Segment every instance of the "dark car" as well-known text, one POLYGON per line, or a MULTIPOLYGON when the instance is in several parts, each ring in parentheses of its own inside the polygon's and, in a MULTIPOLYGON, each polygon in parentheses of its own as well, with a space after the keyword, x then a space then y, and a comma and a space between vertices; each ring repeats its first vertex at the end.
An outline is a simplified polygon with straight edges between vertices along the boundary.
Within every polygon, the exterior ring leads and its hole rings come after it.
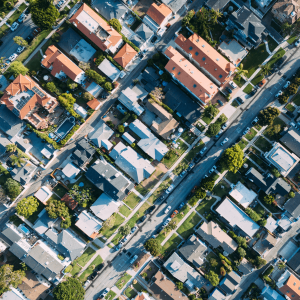
POLYGON ((194 163, 196 163, 196 164, 200 162, 201 159, 201 155, 199 153, 194 159, 194 163))
POLYGON ((30 13, 30 11, 29 7, 27 8, 26 9, 23 13, 27 15, 31 14, 30 13))
POLYGON ((142 216, 139 220, 138 223, 141 223, 145 221, 146 219, 146 215, 142 216))
POLYGON ((224 104, 221 100, 217 100, 217 101, 220 106, 224 106, 224 104))
POLYGON ((249 93, 250 97, 251 97, 255 95, 257 91, 257 89, 254 89, 249 93))
POLYGON ((288 111, 287 110, 286 115, 290 117, 290 118, 294 118, 294 114, 292 112, 288 111))
POLYGON ((228 87, 226 87, 225 90, 229 93, 231 94, 233 91, 228 87))
POLYGON ((185 204, 184 202, 181 202, 178 208, 178 212, 185 204))
POLYGON ((26 40, 28 44, 30 44, 34 38, 35 37, 31 34, 26 38, 24 39, 26 40))
POLYGON ((155 43, 156 39, 157 41, 157 36, 154 36, 153 38, 152 36, 151 43, 155 43))
POLYGON ((236 97, 236 99, 235 100, 241 104, 245 103, 244 102, 240 97, 236 97))
POLYGON ((148 208, 147 213, 147 214, 151 214, 149 213, 153 212, 154 209, 155 211, 156 205, 152 205, 152 206, 148 208))

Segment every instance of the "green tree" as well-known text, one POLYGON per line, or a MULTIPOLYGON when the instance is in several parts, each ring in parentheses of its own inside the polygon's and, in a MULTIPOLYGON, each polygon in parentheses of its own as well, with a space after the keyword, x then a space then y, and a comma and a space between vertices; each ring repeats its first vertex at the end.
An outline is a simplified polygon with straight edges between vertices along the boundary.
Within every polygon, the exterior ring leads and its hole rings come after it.
POLYGON ((95 97, 88 92, 85 92, 83 96, 84 99, 88 101, 95 99, 93 98, 95 97))
POLYGON ((212 285, 213 286, 217 286, 219 283, 219 278, 217 274, 211 270, 212 271, 209 271, 206 275, 205 273, 205 277, 212 285))
POLYGON ((118 131, 121 133, 123 133, 125 130, 123 125, 118 125, 118 131))
POLYGON ((244 162, 244 153, 243 151, 238 144, 226 149, 223 153, 221 158, 220 163, 223 168, 235 173, 241 168, 244 162))
POLYGON ((13 39, 13 40, 17 45, 21 46, 26 47, 28 46, 28 42, 23 38, 19 36, 15 36, 13 39))
POLYGON ((10 65, 7 71, 9 72, 7 73, 12 73, 13 76, 16 77, 21 74, 25 76, 29 70, 19 61, 13 61, 10 65))
POLYGON ((13 144, 8 144, 6 147, 6 151, 9 152, 14 152, 18 150, 16 149, 18 149, 16 145, 12 143, 13 144))
POLYGON ((287 103, 289 98, 289 96, 284 93, 285 94, 283 94, 278 97, 278 99, 281 105, 282 104, 287 103))
POLYGON ((16 181, 11 178, 8 178, 4 184, 4 189, 6 193, 10 198, 14 199, 20 194, 21 190, 20 184, 16 181))
POLYGON ((217 135, 221 129, 221 124, 216 122, 211 124, 210 124, 207 131, 207 136, 212 137, 217 135))
POLYGON ((249 207, 245 209, 245 211, 250 217, 253 221, 258 222, 260 220, 260 216, 253 210, 249 207))
POLYGON ((243 76, 247 76, 245 75, 249 72, 248 71, 243 69, 243 65, 242 63, 237 67, 236 68, 236 75, 238 79, 243 76))
POLYGON ((275 200, 273 195, 269 194, 270 195, 265 195, 263 198, 264 202, 270 205, 271 204, 275 201, 273 200, 275 200))
POLYGON ((194 10, 190 10, 182 20, 182 26, 187 26, 192 18, 194 17, 195 13, 195 11, 194 10))
POLYGON ((55 219, 59 217, 62 219, 60 226, 65 229, 71 226, 71 220, 68 207, 65 204, 65 203, 59 200, 56 200, 52 199, 47 202, 46 211, 47 211, 50 218, 55 219))
POLYGON ((195 196, 199 199, 204 199, 206 196, 206 192, 202 189, 198 189, 197 191, 196 189, 195 196))
POLYGON ((109 92, 112 91, 113 87, 111 83, 110 82, 106 82, 104 85, 105 90, 109 92))
POLYGON ((267 224, 267 220, 266 219, 263 219, 259 220, 258 224, 263 227, 264 226, 267 224))
POLYGON ((92 197, 91 192, 87 189, 79 189, 78 185, 73 185, 72 189, 69 191, 69 195, 77 202, 83 207, 86 207, 88 203, 92 201, 92 197))
POLYGON ((55 93, 57 90, 57 88, 54 82, 52 80, 51 82, 47 82, 46 86, 49 91, 55 93))
POLYGON ((5 264, 0 267, 0 293, 1 295, 5 292, 10 290, 10 286, 12 286, 16 288, 21 284, 25 276, 25 271, 23 270, 19 270, 15 271, 13 270, 14 266, 7 264, 5 264))
POLYGON ((220 267, 220 274, 221 276, 225 276, 226 275, 226 271, 224 267, 222 267, 224 266, 220 267))
POLYGON ((21 167, 22 164, 26 162, 26 161, 22 156, 18 154, 19 155, 11 155, 10 157, 11 163, 14 167, 16 165, 17 167, 21 167))
POLYGON ((292 25, 287 22, 286 22, 281 25, 281 29, 285 34, 289 34, 291 33, 292 25))
POLYGON ((44 1, 38 0, 36 0, 31 3, 31 7, 30 10, 33 23, 43 30, 51 29, 54 24, 59 16, 60 14, 56 8, 52 3, 48 5, 45 5, 44 1))
POLYGON ((213 268, 218 266, 218 263, 216 259, 212 258, 210 260, 210 264, 212 268, 213 266, 213 268))
POLYGON ((178 290, 182 290, 184 286, 183 287, 183 283, 179 281, 180 282, 176 282, 176 286, 178 290))
POLYGON ((246 252, 242 247, 238 247, 237 251, 241 258, 245 257, 246 256, 246 252))
POLYGON ((110 19, 108 23, 110 24, 108 25, 111 25, 116 31, 120 33, 122 29, 122 25, 120 23, 118 19, 113 18, 111 19, 110 19))
POLYGON ((291 193, 290 191, 288 195, 290 198, 294 198, 295 196, 295 192, 291 191, 291 193))
POLYGON ((31 196, 26 197, 28 198, 24 198, 19 202, 18 203, 16 207, 16 210, 18 214, 27 218, 32 215, 35 211, 37 211, 39 204, 38 200, 35 197, 31 196))
POLYGON ((282 262, 281 261, 278 265, 279 270, 281 270, 285 269, 286 265, 282 262))
POLYGON ((104 229, 108 229, 113 227, 111 226, 114 226, 116 218, 114 213, 113 215, 112 215, 107 219, 103 222, 102 227, 104 229))
POLYGON ((200 184, 200 186, 203 190, 207 191, 211 191, 210 192, 213 190, 215 183, 215 181, 211 179, 213 178, 207 177, 205 178, 203 178, 200 184))
POLYGON ((98 85, 102 85, 105 81, 105 77, 102 76, 95 71, 90 69, 89 69, 85 71, 85 75, 94 80, 98 85))
POLYGON ((259 256, 257 256, 255 261, 256 263, 257 268, 261 268, 262 266, 266 265, 267 261, 266 263, 266 260, 263 259, 259 256))
POLYGON ((261 74, 264 76, 266 76, 270 74, 272 69, 271 64, 270 66, 267 62, 267 64, 258 66, 261 68, 261 74))
POLYGON ((125 225, 120 227, 119 229, 119 233, 123 236, 127 236, 131 231, 131 227, 126 223, 125 225))
MULTIPOLYGON (((79 68, 85 71, 89 69, 90 69, 90 63, 86 62, 80 61, 78 67, 79 65, 79 68)), ((98 66, 100 64, 99 62, 98 66)))
POLYGON ((70 90, 75 90, 73 89, 77 88, 78 84, 70 79, 68 79, 67 84, 67 85, 70 90))
POLYGON ((217 104, 212 105, 211 103, 210 105, 206 106, 204 110, 204 116, 208 117, 208 118, 212 119, 218 115, 219 111, 217 107, 217 104))
POLYGON ((236 237, 236 242, 237 242, 239 246, 241 246, 245 248, 247 248, 247 242, 246 238, 239 236, 236 237))
POLYGON ((84 287, 83 289, 82 282, 78 279, 69 277, 66 281, 62 282, 55 287, 53 291, 53 295, 55 300, 84 300, 85 292, 84 287))
POLYGON ((274 167, 270 170, 273 175, 278 178, 278 177, 282 176, 281 175, 277 168, 274 167))
POLYGON ((280 111, 278 108, 269 106, 265 109, 260 111, 259 116, 261 126, 262 125, 269 125, 273 124, 273 120, 280 115, 280 111))
POLYGON ((147 240, 144 245, 145 249, 150 252, 152 256, 157 256, 161 254, 162 250, 161 244, 155 239, 151 238, 152 239, 147 240))

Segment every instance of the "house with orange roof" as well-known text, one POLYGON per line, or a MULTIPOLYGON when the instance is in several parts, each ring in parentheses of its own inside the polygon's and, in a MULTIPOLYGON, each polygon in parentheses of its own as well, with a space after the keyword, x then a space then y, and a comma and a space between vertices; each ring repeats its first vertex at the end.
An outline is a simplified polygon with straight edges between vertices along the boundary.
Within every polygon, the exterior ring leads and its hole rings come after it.
POLYGON ((128 44, 126 43, 114 57, 114 60, 120 65, 124 68, 128 67, 131 64, 138 53, 128 44))
POLYGON ((1 104, 5 104, 6 107, 10 110, 18 117, 22 120, 26 120, 38 129, 47 128, 48 126, 47 119, 39 114, 39 110, 42 108, 46 110, 48 114, 53 112, 58 105, 57 100, 42 89, 33 79, 26 75, 26 76, 21 74, 4 90, 4 94, 1 99, 1 104))
POLYGON ((172 11, 167 5, 163 3, 158 6, 157 4, 153 3, 152 4, 149 8, 143 20, 146 25, 159 35, 162 36, 166 29, 165 25, 166 26, 168 22, 172 15, 172 11))
POLYGON ((187 39, 181 34, 176 38, 175 43, 184 54, 188 58, 192 61, 194 65, 198 67, 204 74, 212 80, 219 86, 221 86, 228 82, 230 78, 233 74, 236 68, 233 64, 224 58, 221 54, 205 41, 205 40, 195 33, 187 39))
POLYGON ((109 51, 114 54, 121 45, 123 40, 121 35, 111 26, 92 9, 88 5, 84 3, 70 19, 70 22, 76 27, 94 43, 102 50, 107 52, 109 51))
POLYGON ((280 277, 277 282, 276 284, 279 290, 287 299, 300 300, 300 280, 295 276, 288 270, 286 270, 280 277))
POLYGON ((207 77, 194 66, 191 62, 171 46, 167 48, 164 54, 170 59, 165 68, 171 75, 173 79, 187 90, 202 103, 205 104, 212 100, 212 98, 218 93, 218 88, 215 84, 211 79, 207 77))

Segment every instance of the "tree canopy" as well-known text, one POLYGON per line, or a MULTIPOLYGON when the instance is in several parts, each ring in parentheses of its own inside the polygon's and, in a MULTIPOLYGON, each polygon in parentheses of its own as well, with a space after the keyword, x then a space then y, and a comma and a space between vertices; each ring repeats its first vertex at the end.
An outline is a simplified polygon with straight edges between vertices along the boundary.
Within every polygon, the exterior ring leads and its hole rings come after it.
POLYGON ((129 225, 128 224, 124 224, 126 225, 120 227, 119 229, 119 233, 123 236, 124 236, 128 235, 131 231, 131 229, 129 225))
POLYGON ((33 214, 37 209, 39 205, 39 204, 38 200, 35 197, 31 196, 26 197, 28 198, 24 198, 19 202, 18 203, 16 207, 16 210, 18 214, 27 218, 33 214))
POLYGON ((219 277, 216 273, 211 270, 206 274, 205 273, 205 278, 210 281, 210 282, 212 285, 213 286, 217 286, 219 283, 219 277))
POLYGON ((65 203, 59 200, 52 199, 47 202, 46 211, 47 211, 50 218, 55 219, 59 217, 62 219, 61 223, 61 227, 66 228, 70 227, 71 225, 71 218, 69 212, 69 210, 65 203))
POLYGON ((74 185, 70 191, 69 190, 69 195, 77 202, 83 207, 86 207, 88 203, 88 202, 92 201, 92 199, 91 192, 87 189, 79 189, 79 187, 78 185, 74 185))
POLYGON ((200 186, 203 190, 207 191, 211 191, 210 192, 213 190, 215 183, 215 182, 212 178, 208 177, 204 178, 203 178, 200 184, 200 186))
POLYGON ((261 110, 259 113, 259 117, 261 125, 270 125, 272 124, 274 119, 280 115, 280 111, 278 108, 269 106, 265 109, 261 110))
POLYGON ((15 36, 13 39, 13 40, 17 45, 26 47, 28 46, 28 42, 23 38, 20 36, 15 36))
POLYGON ((245 248, 247 248, 247 242, 246 238, 239 236, 236 237, 236 242, 237 242, 239 246, 241 246, 245 248))
POLYGON ((206 106, 204 110, 204 115, 209 118, 214 119, 212 118, 216 117, 219 112, 218 108, 217 110, 217 106, 216 104, 214 105, 211 104, 211 105, 206 106))
POLYGON ((242 256, 242 258, 246 256, 246 252, 245 249, 241 248, 243 247, 238 247, 237 251, 240 256, 241 258, 242 256))
POLYGON ((238 144, 226 149, 222 155, 221 160, 220 158, 220 163, 222 167, 234 173, 236 173, 242 166, 244 162, 244 153, 243 151, 238 144))
POLYGON ((265 195, 263 198, 264 202, 266 202, 268 204, 272 204, 274 201, 275 200, 273 195, 269 194, 270 195, 265 195))
POLYGON ((116 31, 120 33, 122 29, 122 25, 120 23, 118 19, 113 18, 111 19, 110 19, 108 23, 110 24, 108 25, 111 25, 116 31))
POLYGON ((210 124, 207 131, 207 136, 212 137, 217 135, 221 129, 221 124, 216 122, 211 124, 210 124))
POLYGON ((53 291, 53 295, 55 300, 84 300, 85 291, 82 285, 81 281, 75 278, 71 278, 69 277, 66 281, 62 282, 56 287, 55 287, 53 291))
POLYGON ((145 249, 151 253, 151 255, 156 256, 160 255, 162 250, 162 248, 159 242, 155 239, 151 238, 152 239, 147 240, 144 245, 145 249))
POLYGON ((13 76, 16 77, 21 74, 25 76, 29 70, 19 61, 13 61, 10 65, 8 69, 8 73, 12 73, 13 76))
POLYGON ((9 286, 14 286, 12 287, 17 288, 18 285, 22 283, 23 279, 25 276, 25 271, 23 270, 18 270, 14 271, 13 268, 14 268, 12 265, 6 264, 0 267, 0 295, 9 290, 10 290, 9 286))
POLYGON ((21 187, 19 183, 13 179, 12 178, 8 178, 4 184, 4 189, 6 193, 10 198, 15 199, 21 192, 21 187))

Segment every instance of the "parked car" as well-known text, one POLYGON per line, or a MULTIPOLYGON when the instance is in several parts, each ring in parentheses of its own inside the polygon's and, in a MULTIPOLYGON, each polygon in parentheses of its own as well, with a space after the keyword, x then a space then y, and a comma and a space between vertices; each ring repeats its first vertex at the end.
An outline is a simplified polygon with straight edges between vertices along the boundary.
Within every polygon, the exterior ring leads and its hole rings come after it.
POLYGON ((281 94, 282 96, 282 92, 283 93, 280 89, 277 94, 275 96, 277 99, 281 94))
POLYGON ((141 223, 145 221, 147 216, 145 215, 143 215, 138 221, 138 223, 141 223))
POLYGON ((169 223, 171 220, 170 216, 169 218, 166 219, 163 223, 163 227, 166 227, 169 223))
POLYGON ((174 189, 174 185, 171 184, 166 191, 167 195, 168 194, 174 189))
POLYGON ((224 130, 224 129, 228 127, 229 123, 227 122, 223 124, 221 128, 224 130))
POLYGON ((19 26, 20 24, 16 22, 14 22, 11 26, 11 28, 10 26, 11 31, 15 31, 19 26))
POLYGON ((195 193, 196 189, 197 189, 197 185, 195 186, 194 187, 191 192, 191 194, 195 193))
POLYGON ((16 53, 20 53, 19 54, 24 51, 25 47, 23 46, 19 46, 16 51, 18 52, 16 53))
POLYGON ((224 131, 225 130, 221 129, 220 130, 216 136, 214 137, 219 138, 220 136, 224 131))
POLYGON ((250 97, 254 96, 256 94, 257 90, 258 89, 253 89, 249 94, 250 97))
POLYGON ((195 164, 194 163, 190 163, 187 169, 187 171, 190 171, 193 167, 194 169, 195 164))
POLYGON ((107 295, 110 290, 109 288, 105 288, 104 291, 102 291, 98 297, 98 299, 96 300, 102 299, 107 295))
POLYGON ((178 212, 185 204, 184 202, 181 202, 178 208, 178 212))
POLYGON ((194 163, 199 163, 201 159, 201 155, 199 154, 195 156, 197 157, 194 158, 194 163))
POLYGON ((166 214, 171 210, 171 206, 170 205, 165 209, 164 213, 166 214))
POLYGON ((253 125, 257 123, 259 119, 257 116, 251 123, 253 125))
POLYGON ((218 167, 214 166, 209 170, 209 174, 210 174, 216 170, 217 168, 218 167))
POLYGON ((245 131, 244 130, 243 135, 245 135, 250 131, 250 127, 247 127, 245 131))
POLYGON ((229 87, 226 87, 225 90, 230 94, 233 92, 229 87))
POLYGON ((156 205, 152 205, 152 206, 148 208, 147 213, 148 214, 152 213, 154 211, 156 207, 156 205))
POLYGON ((176 210, 171 214, 171 218, 173 218, 178 214, 178 210, 176 210))
POLYGON ((179 175, 181 177, 185 177, 183 176, 187 174, 187 170, 183 170, 179 175))
POLYGON ((229 83, 232 88, 234 89, 238 87, 233 81, 230 81, 229 83))
POLYGON ((294 118, 294 114, 292 112, 288 111, 286 111, 286 115, 290 117, 290 118, 294 118))
POLYGON ((283 89, 285 89, 289 86, 291 82, 289 81, 287 81, 283 87, 283 89))
POLYGON ((227 138, 225 138, 221 143, 220 145, 222 146, 226 143, 227 143, 229 139, 227 138))
POLYGON ((217 101, 220 106, 224 106, 224 104, 221 100, 217 100, 217 101))
POLYGON ((35 37, 31 34, 24 39, 26 40, 28 44, 30 44, 34 38, 35 37))
POLYGON ((39 28, 38 28, 34 29, 34 31, 32 33, 32 34, 34 37, 38 35, 41 31, 41 29, 39 28))
POLYGON ((11 62, 13 61, 19 56, 15 53, 14 53, 7 59, 11 62))
POLYGON ((202 148, 202 150, 198 153, 201 155, 205 154, 204 153, 207 149, 207 147, 206 147, 202 148))
POLYGON ((26 17, 26 15, 27 14, 23 13, 19 16, 18 21, 20 23, 22 23, 26 17))
POLYGON ((299 39, 295 42, 295 45, 297 48, 300 44, 300 39, 299 39))
POLYGON ((120 243, 119 244, 115 246, 115 250, 117 251, 121 249, 123 245, 124 244, 120 243))
POLYGON ((138 255, 134 255, 134 257, 130 260, 130 264, 133 264, 138 257, 138 255))
POLYGON ((151 43, 155 43, 156 39, 157 41, 157 36, 153 36, 151 39, 151 43))
POLYGON ((28 6, 23 12, 24 14, 29 15, 30 14, 30 10, 28 6))
POLYGON ((245 103, 244 102, 240 97, 236 97, 235 100, 241 104, 245 103))
POLYGON ((131 234, 133 234, 138 228, 139 227, 135 226, 131 229, 131 234))

